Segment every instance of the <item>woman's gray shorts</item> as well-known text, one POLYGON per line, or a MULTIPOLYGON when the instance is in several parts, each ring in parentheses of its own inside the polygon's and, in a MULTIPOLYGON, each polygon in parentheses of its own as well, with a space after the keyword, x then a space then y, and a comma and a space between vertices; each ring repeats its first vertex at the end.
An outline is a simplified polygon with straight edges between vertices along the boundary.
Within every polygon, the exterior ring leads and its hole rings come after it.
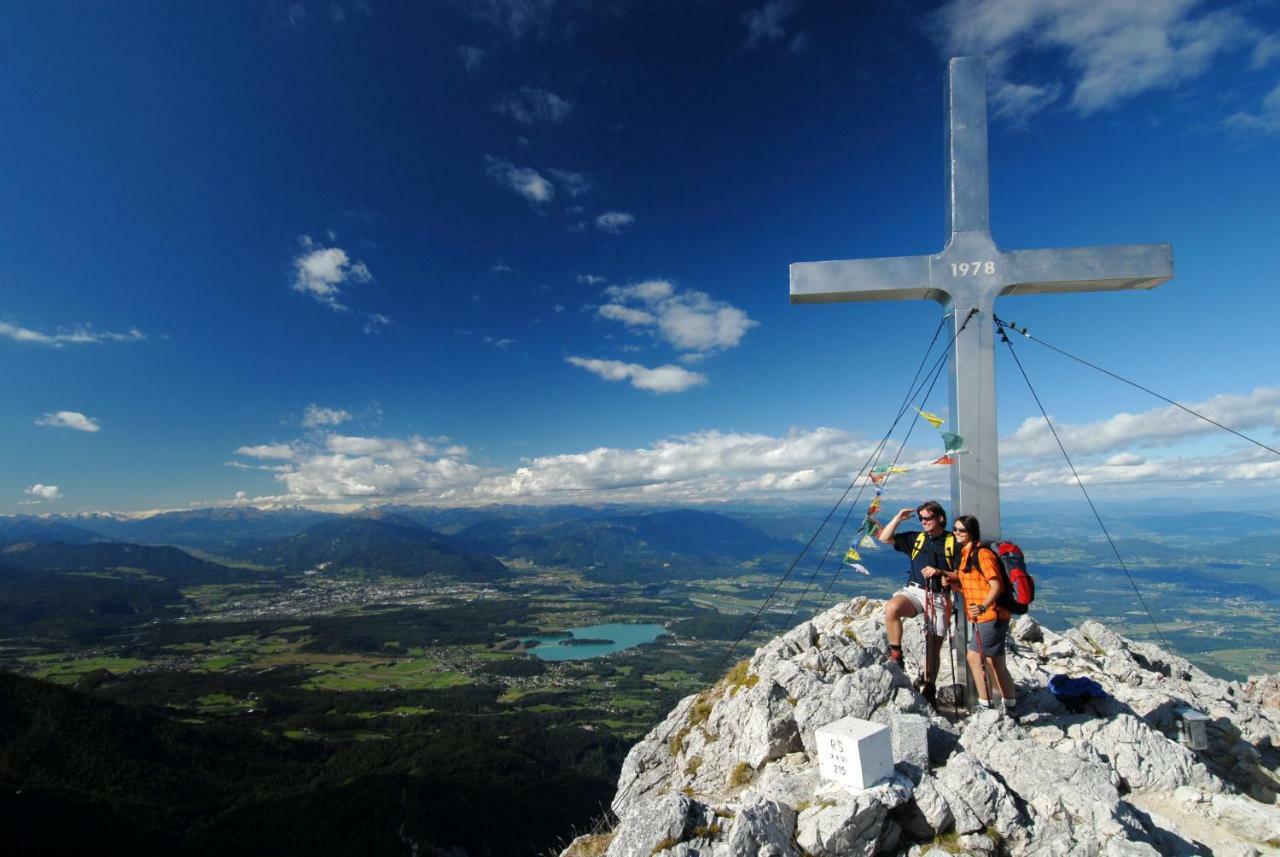
POLYGON ((999 619, 992 621, 984 622, 971 626, 973 634, 969 644, 969 651, 980 652, 985 656, 992 657, 1005 654, 1005 642, 1009 626, 1009 619, 999 619), (978 646, 979 638, 981 642, 981 650, 978 646))

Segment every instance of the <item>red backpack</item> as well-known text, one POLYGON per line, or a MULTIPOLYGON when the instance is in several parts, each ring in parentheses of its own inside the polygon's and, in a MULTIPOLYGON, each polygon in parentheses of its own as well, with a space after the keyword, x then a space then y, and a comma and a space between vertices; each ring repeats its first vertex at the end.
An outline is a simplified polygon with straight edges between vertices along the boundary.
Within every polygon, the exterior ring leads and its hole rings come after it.
POLYGON ((997 603, 1014 614, 1026 614, 1035 596, 1035 580, 1027 571, 1024 554, 1018 545, 1009 541, 1001 541, 992 546, 998 556, 1005 578, 1005 587, 997 603))

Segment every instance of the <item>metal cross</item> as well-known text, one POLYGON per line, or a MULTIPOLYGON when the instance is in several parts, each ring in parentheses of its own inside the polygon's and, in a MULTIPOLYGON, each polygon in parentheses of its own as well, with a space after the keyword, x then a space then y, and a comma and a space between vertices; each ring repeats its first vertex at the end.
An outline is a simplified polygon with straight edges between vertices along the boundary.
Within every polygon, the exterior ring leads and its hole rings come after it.
POLYGON ((971 514, 979 519, 984 540, 1001 534, 992 311, 997 296, 1153 288, 1173 277, 1171 245, 1152 244, 1010 251, 1000 251, 990 233, 985 59, 977 56, 950 59, 947 83, 947 223, 951 237, 941 253, 927 256, 798 263, 790 265, 790 299, 792 304, 833 302, 932 299, 953 313, 953 330, 959 331, 974 309, 977 313, 956 338, 949 363, 951 430, 965 439, 969 454, 959 456, 952 470, 951 515, 971 514))
MULTIPOLYGON (((951 473, 951 515, 972 514, 980 521, 984 539, 998 538, 1001 532, 992 309, 998 296, 1153 288, 1173 277, 1171 245, 1153 244, 1012 251, 1000 251, 990 235, 989 205, 987 107, 985 60, 980 57, 961 57, 949 61, 946 92, 947 110, 947 225, 951 237, 940 254, 924 256, 800 263, 790 265, 790 300, 795 303, 931 299, 943 305, 952 315, 955 338, 949 361, 951 430, 965 439, 969 454, 959 455, 951 473)), ((968 687, 971 700, 973 687, 961 656, 955 679, 968 687)), ((968 640, 967 624, 960 610, 957 615, 961 640, 968 640)))

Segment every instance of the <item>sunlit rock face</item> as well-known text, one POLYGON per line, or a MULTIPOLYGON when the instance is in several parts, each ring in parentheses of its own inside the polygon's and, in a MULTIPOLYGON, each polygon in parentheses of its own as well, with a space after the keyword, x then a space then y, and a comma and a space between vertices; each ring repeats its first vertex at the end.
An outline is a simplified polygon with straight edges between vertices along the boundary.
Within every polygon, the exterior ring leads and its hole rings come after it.
MULTIPOLYGON (((1060 635, 1023 616, 1013 628, 1009 667, 1019 687, 1018 719, 994 711, 944 718, 915 691, 911 680, 922 662, 924 646, 920 622, 907 622, 904 643, 908 673, 886 660, 882 602, 856 597, 772 640, 729 671, 715 686, 685 699, 628 754, 612 807, 617 820, 610 832, 579 837, 563 854, 568 857, 593 854, 746 857, 901 854, 1061 855, 1280 854, 1280 676, 1264 676, 1240 683, 1216 679, 1154 645, 1131 641, 1092 621, 1060 635), (848 715, 889 725, 899 712, 928 718, 928 764, 898 763, 893 775, 865 790, 850 790, 819 778, 815 730, 848 715), (1051 675, 1091 676, 1110 696, 1072 714, 1045 688, 1051 675), (1177 711, 1188 706, 1209 716, 1208 749, 1193 751, 1178 740, 1177 711)), ((952 660, 944 647, 938 687, 954 683, 952 660)))

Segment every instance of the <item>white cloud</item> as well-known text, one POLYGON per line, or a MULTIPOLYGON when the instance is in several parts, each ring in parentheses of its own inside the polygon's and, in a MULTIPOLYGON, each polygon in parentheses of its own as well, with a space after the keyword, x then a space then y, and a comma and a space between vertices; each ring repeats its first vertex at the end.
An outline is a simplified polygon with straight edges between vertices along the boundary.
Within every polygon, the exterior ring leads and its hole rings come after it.
MULTIPOLYGON (((747 11, 741 15, 741 20, 746 30, 745 48, 754 48, 764 41, 775 42, 786 38, 785 21, 797 11, 798 3, 794 0, 771 0, 758 9, 747 11)), ((803 46, 797 49, 793 40, 792 51, 802 50, 803 46)))
POLYGON ((1271 34, 1259 40, 1254 49, 1251 59, 1251 69, 1259 70, 1265 67, 1275 60, 1280 58, 1280 34, 1271 34))
POLYGON ((575 279, 577 283, 592 285, 600 284, 606 281, 604 277, 591 274, 578 274, 575 279))
POLYGON ((476 18, 483 20, 504 32, 510 38, 517 41, 529 36, 541 39, 558 35, 569 36, 574 30, 573 15, 591 6, 590 0, 459 0, 460 5, 476 18))
POLYGON ((509 161, 493 156, 486 156, 486 173, 501 186, 518 194, 535 205, 549 202, 555 197, 555 189, 553 184, 534 169, 529 167, 517 167, 509 161))
POLYGON ((647 326, 657 324, 657 319, 653 314, 643 310, 616 304, 607 304, 599 308, 598 313, 600 317, 621 322, 629 326, 647 326))
POLYGON ((605 290, 606 296, 619 301, 637 300, 649 303, 661 301, 671 297, 675 293, 675 288, 670 282, 661 280, 651 280, 628 286, 612 286, 605 290))
POLYGON ((507 471, 471 465, 468 450, 445 439, 352 438, 332 435, 325 444, 301 451, 297 461, 275 476, 289 493, 253 501, 277 504, 382 499, 429 503, 468 504, 491 502, 559 502, 565 499, 627 501, 707 501, 748 496, 781 496, 828 491, 846 485, 850 473, 864 462, 875 443, 822 427, 811 431, 794 430, 783 437, 710 431, 661 440, 644 449, 597 448, 584 452, 537 457, 507 471))
POLYGON ((466 71, 470 74, 476 73, 484 64, 489 54, 483 49, 473 46, 465 45, 457 47, 457 53, 463 64, 466 71))
POLYGON ((530 87, 522 87, 515 93, 506 95, 493 106, 494 111, 507 116, 522 124, 531 125, 540 122, 559 123, 573 110, 573 104, 551 91, 530 87))
MULTIPOLYGON (((448 437, 366 437, 337 434, 311 435, 292 443, 240 448, 284 452, 290 460, 269 468, 286 493, 254 500, 254 504, 331 503, 376 499, 451 505, 473 505, 494 502, 693 502, 760 497, 829 498, 865 466, 877 442, 829 427, 808 430, 794 429, 782 436, 708 430, 660 440, 641 448, 599 448, 536 457, 505 469, 473 465, 468 448, 448 437)), ((1134 485, 1239 485, 1280 480, 1280 458, 1243 443, 1230 453, 1158 454, 1160 443, 1169 448, 1178 438, 1151 439, 1142 456, 1127 449, 1072 453, 1078 473, 1087 484, 1134 485)), ((1061 495, 1074 490, 1074 478, 1057 450, 1005 456, 1007 440, 1002 441, 1002 485, 1015 492, 1061 495)), ((899 452, 893 444, 880 455, 882 464, 895 460, 911 471, 893 478, 895 496, 942 496, 952 468, 930 465, 939 452, 924 440, 921 446, 899 452)), ((1270 401, 1257 391, 1248 397, 1217 396, 1215 418, 1263 412, 1270 401)), ((628 365, 570 357, 572 364, 617 376, 615 380, 634 380, 628 365)))
POLYGON ((97 420, 78 412, 64 411, 45 413, 42 417, 35 420, 36 425, 60 428, 66 428, 86 432, 98 432, 101 428, 97 420))
POLYGON ((490 336, 485 336, 483 339, 484 342, 502 350, 506 350, 516 343, 515 339, 490 336))
POLYGON ((1234 484, 1280 479, 1280 458, 1263 451, 1251 448, 1226 455, 1179 456, 1173 455, 1142 459, 1126 465, 1113 465, 1107 462, 1094 463, 1075 461, 1075 475, 1059 455, 1056 460, 1048 458, 1034 462, 1024 461, 1003 469, 1001 483, 1009 487, 1059 488, 1076 485, 1076 474, 1085 484, 1173 484, 1202 488, 1209 484, 1234 484))
POLYGON ((1080 3, 1073 0, 953 0, 935 12, 932 22, 947 55, 987 55, 1000 116, 1022 122, 1054 101, 1064 84, 1057 81, 1033 83, 1011 81, 1013 63, 1020 54, 1031 52, 1063 53, 1071 72, 1069 106, 1081 115, 1107 109, 1147 91, 1172 87, 1203 74, 1221 53, 1259 38, 1258 32, 1235 11, 1227 9, 1201 11, 1199 0, 1114 0, 1103 3, 1080 3))
POLYGON ((259 459, 290 459, 294 457, 294 450, 287 444, 261 444, 263 445, 242 446, 236 449, 237 454, 259 459))
MULTIPOLYGON (((1165 445, 1188 438, 1220 432, 1217 428, 1169 404, 1137 414, 1119 413, 1105 420, 1078 425, 1053 421, 1058 434, 1070 455, 1088 455, 1127 451, 1130 447, 1165 445)), ((1202 402, 1187 404, 1189 408, 1233 429, 1244 432, 1261 427, 1280 428, 1280 387, 1256 388, 1249 395, 1221 394, 1202 402)), ((1044 457, 1060 456, 1060 451, 1043 417, 1030 417, 1010 436, 1000 440, 1000 457, 1044 457)))
POLYGON ((677 349, 695 352, 708 352, 724 350, 737 346, 747 332, 758 324, 739 309, 699 291, 677 292, 672 284, 663 280, 652 280, 625 287, 615 286, 605 289, 605 296, 611 300, 596 311, 600 317, 621 322, 632 328, 648 328, 677 349))
POLYGON ((375 333, 392 322, 390 317, 381 313, 370 313, 364 315, 364 321, 362 329, 366 333, 375 333))
POLYGON ((1235 114, 1226 120, 1227 126, 1238 130, 1255 131, 1266 133, 1275 133, 1280 132, 1280 85, 1278 85, 1263 98, 1260 111, 1256 114, 1241 112, 1235 114))
POLYGON ((279 471, 275 478, 285 485, 288 495, 282 501, 332 500, 349 497, 398 497, 408 499, 447 498, 461 489, 474 485, 489 472, 467 462, 469 451, 465 446, 450 443, 449 439, 412 437, 406 440, 391 438, 349 436, 330 434, 318 443, 298 444, 293 462, 279 471))
POLYGON ((147 337, 135 328, 125 333, 107 332, 98 332, 86 325, 67 330, 60 329, 55 333, 49 334, 12 324, 0 322, 0 335, 19 342, 61 347, 68 344, 83 344, 107 342, 131 342, 143 340, 147 337))
POLYGON ((651 368, 638 364, 626 363, 619 361, 571 356, 565 359, 570 363, 609 381, 629 381, 634 388, 661 394, 683 392, 708 382, 706 376, 671 364, 651 368))
POLYGON ((352 419, 352 414, 345 410, 324 408, 312 403, 305 408, 303 418, 303 425, 308 428, 314 428, 324 426, 338 425, 352 419))
POLYGON ((369 270, 363 262, 352 260, 342 248, 321 246, 308 236, 303 235, 299 239, 304 251, 294 258, 295 277, 291 285, 293 290, 309 296, 337 311, 344 311, 348 309, 340 300, 342 287, 349 283, 368 283, 373 279, 369 270))
POLYGON ((1062 88, 1060 84, 1054 83, 1044 85, 1018 84, 998 80, 992 88, 991 95, 992 114, 995 118, 1008 121, 1011 125, 1023 125, 1031 117, 1040 112, 1059 98, 1062 88))
POLYGON ((861 465, 874 445, 833 429, 821 428, 810 431, 793 431, 784 437, 709 431, 662 440, 645 449, 596 448, 587 452, 538 457, 509 473, 488 477, 476 488, 476 495, 495 500, 553 500, 560 497, 667 500, 712 500, 751 495, 774 495, 847 484, 848 474, 861 465))
POLYGON ((38 498, 37 502, 42 501, 50 501, 60 499, 62 495, 58 486, 54 485, 46 485, 37 483, 25 489, 25 494, 38 498))
MULTIPOLYGON (((593 180, 586 174, 567 170, 551 168, 547 170, 559 184, 562 190, 572 197, 577 197, 590 191, 593 186, 593 180)), ((574 209, 581 211, 581 206, 574 206, 570 211, 574 209)))
POLYGON ((612 234, 619 234, 622 228, 635 223, 635 216, 629 213, 618 211, 608 211, 598 216, 595 220, 596 229, 612 234))

